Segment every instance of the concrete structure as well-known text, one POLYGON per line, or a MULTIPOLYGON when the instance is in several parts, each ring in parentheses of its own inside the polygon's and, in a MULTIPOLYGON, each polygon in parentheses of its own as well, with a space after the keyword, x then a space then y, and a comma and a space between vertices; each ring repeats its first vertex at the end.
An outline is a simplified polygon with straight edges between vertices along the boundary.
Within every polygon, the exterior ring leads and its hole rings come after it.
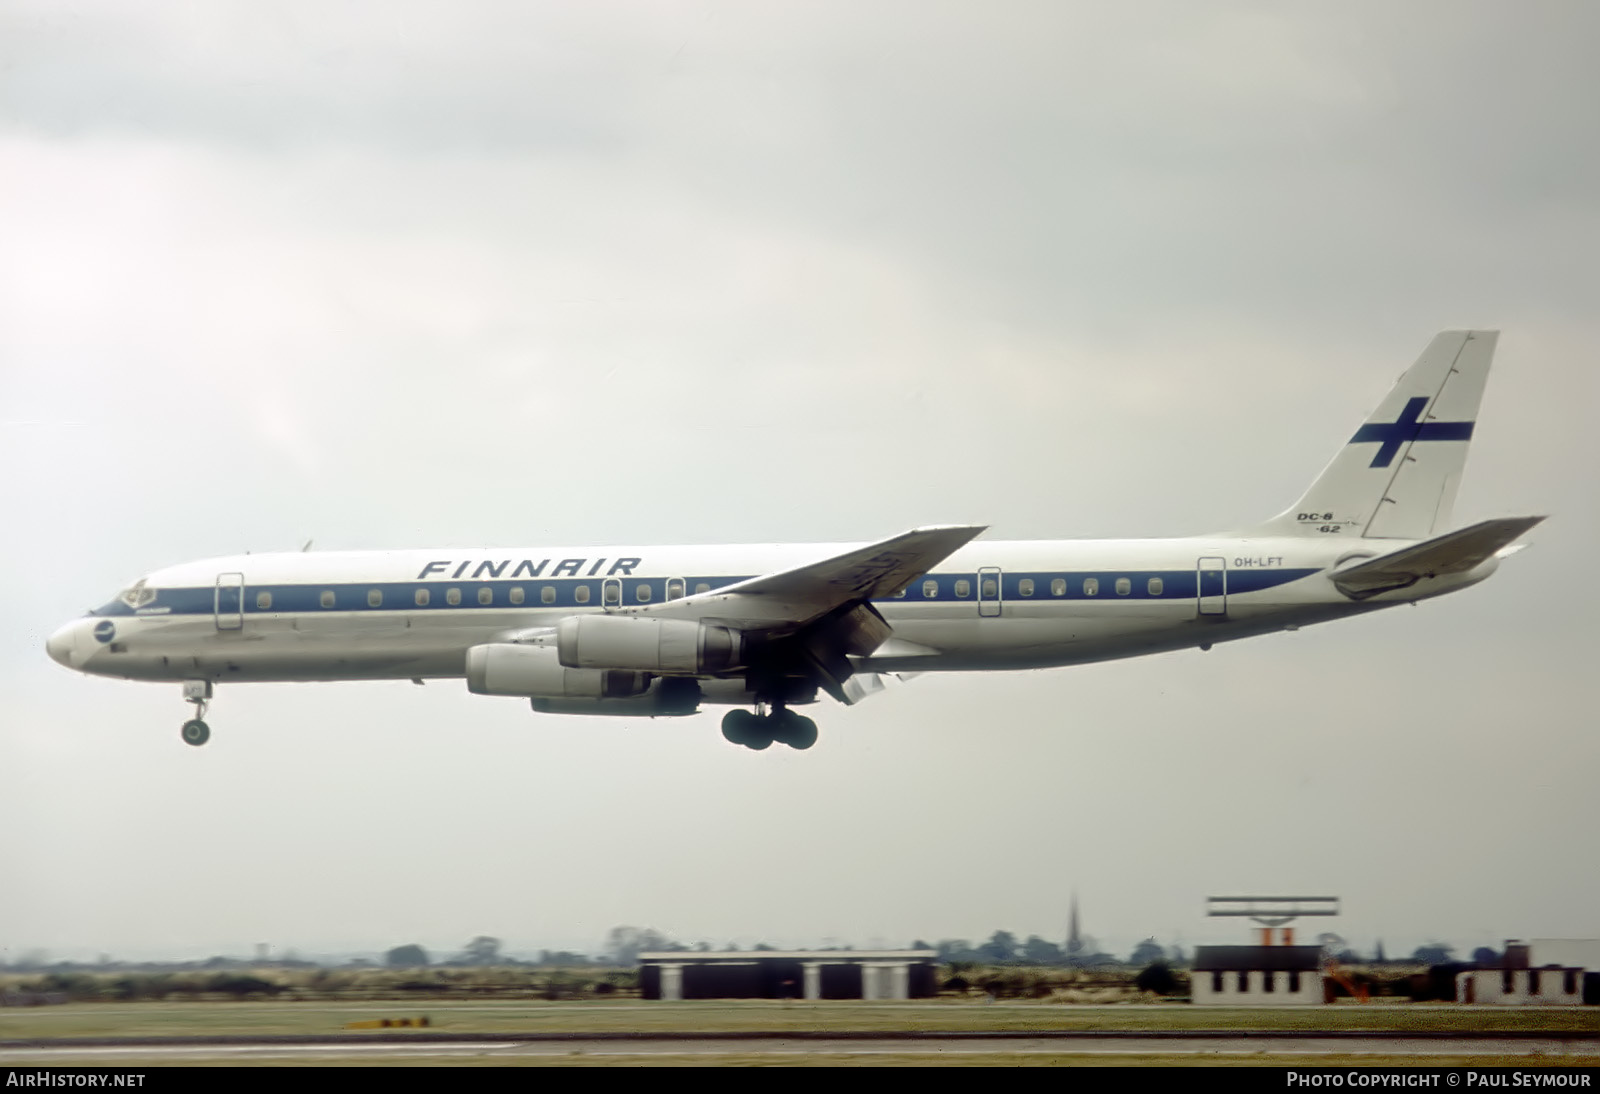
POLYGON ((1191 993, 1193 1002, 1200 1005, 1317 1005, 1326 1001, 1321 964, 1321 948, 1316 946, 1267 945, 1263 946, 1198 946, 1192 969, 1191 993))
POLYGON ((781 998, 889 1000, 932 997, 937 991, 937 952, 929 950, 898 951, 842 951, 652 952, 640 954, 640 982, 642 998, 665 1001, 722 998, 781 998))
POLYGON ((1468 1004, 1517 1005, 1573 1005, 1600 1002, 1600 941, 1541 939, 1528 943, 1507 941, 1501 960, 1494 966, 1464 970, 1456 975, 1456 997, 1458 1002, 1468 1004))
POLYGON ((1531 939, 1528 944, 1530 965, 1537 967, 1552 965, 1580 967, 1590 971, 1600 972, 1600 939, 1531 939))

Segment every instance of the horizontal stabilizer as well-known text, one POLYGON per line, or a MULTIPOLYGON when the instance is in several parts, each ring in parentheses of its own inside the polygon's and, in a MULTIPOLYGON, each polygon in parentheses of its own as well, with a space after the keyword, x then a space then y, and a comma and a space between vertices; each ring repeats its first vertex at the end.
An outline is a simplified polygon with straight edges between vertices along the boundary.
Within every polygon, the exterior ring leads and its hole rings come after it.
POLYGON ((1422 579, 1470 571, 1497 555, 1513 541, 1545 519, 1541 516, 1489 520, 1415 544, 1377 558, 1365 560, 1335 572, 1331 578, 1342 593, 1354 599, 1362 599, 1383 592, 1407 587, 1422 579))

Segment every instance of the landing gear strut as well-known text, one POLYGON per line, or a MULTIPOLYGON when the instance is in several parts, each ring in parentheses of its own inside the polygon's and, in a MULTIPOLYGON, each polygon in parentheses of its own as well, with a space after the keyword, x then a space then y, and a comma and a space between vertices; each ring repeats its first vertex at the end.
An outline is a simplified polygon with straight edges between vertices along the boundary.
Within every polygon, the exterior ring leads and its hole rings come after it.
POLYGON ((196 707, 196 717, 183 723, 181 730, 181 738, 187 744, 198 747, 204 745, 210 738, 210 729, 203 719, 213 694, 212 683, 208 680, 185 680, 183 684, 183 698, 196 707))
POLYGON ((769 715, 742 710, 731 710, 722 720, 722 733, 728 741, 755 750, 764 750, 776 741, 798 750, 810 749, 817 739, 818 733, 815 721, 778 706, 769 715))

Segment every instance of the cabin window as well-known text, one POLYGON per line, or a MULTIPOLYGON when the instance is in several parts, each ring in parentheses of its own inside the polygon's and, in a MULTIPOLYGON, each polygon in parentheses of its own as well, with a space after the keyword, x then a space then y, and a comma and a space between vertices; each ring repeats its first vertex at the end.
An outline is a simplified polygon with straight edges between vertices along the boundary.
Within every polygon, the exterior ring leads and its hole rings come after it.
POLYGON ((556 591, 554 587, 548 586, 544 586, 541 590, 541 602, 545 604, 553 604, 556 600, 556 591))
POLYGON ((932 599, 937 597, 938 593, 938 582, 930 579, 925 581, 922 587, 922 591, 924 598, 932 599))
POLYGON ((955 583, 955 595, 959 598, 966 598, 970 593, 970 582, 965 579, 958 579, 955 583))
POLYGON ((1097 596, 1099 591, 1099 583, 1097 578, 1084 578, 1082 585, 1083 595, 1089 597, 1097 596))
POLYGON ((647 602, 651 600, 653 594, 653 590, 650 584, 639 584, 636 590, 636 597, 639 602, 647 602))
POLYGON ((1020 596, 1026 597, 1030 597, 1034 595, 1034 579, 1024 578, 1018 582, 1018 591, 1020 596))
POLYGON ((270 610, 272 603, 272 593, 265 591, 257 593, 256 602, 256 607, 260 610, 270 610))
POLYGON ((586 585, 578 585, 574 591, 574 598, 576 602, 581 604, 588 603, 590 599, 590 588, 586 585))
POLYGON ((449 588, 446 593, 446 600, 449 605, 456 606, 461 603, 461 593, 459 588, 449 588))
POLYGON ((1117 578, 1115 584, 1115 591, 1118 596, 1128 596, 1131 592, 1131 580, 1127 578, 1117 578))
POLYGON ((334 607, 335 603, 335 593, 331 590, 323 590, 320 594, 320 606, 325 609, 330 609, 334 607))
POLYGON ((698 595, 710 592, 710 587, 708 583, 701 582, 696 584, 695 589, 695 594, 698 595))
POLYGON ((620 606, 622 595, 620 581, 607 581, 602 583, 602 600, 604 605, 608 607, 615 606, 620 606))
POLYGON ((426 607, 430 601, 430 590, 426 588, 418 588, 415 593, 415 604, 419 607, 426 607))
POLYGON ((1052 580, 1051 585, 1051 591, 1052 595, 1057 597, 1064 596, 1067 590, 1067 584, 1065 578, 1057 578, 1052 580))
POLYGON ((1162 595, 1164 587, 1163 579, 1158 577, 1153 577, 1148 579, 1147 586, 1147 591, 1149 595, 1154 597, 1162 595))
POLYGON ((372 589, 368 591, 367 600, 369 607, 376 608, 381 607, 383 600, 382 590, 377 589, 372 589))
POLYGON ((492 587, 486 586, 481 586, 477 593, 477 599, 479 604, 485 606, 493 605, 493 591, 492 587))
POLYGON ((984 598, 993 599, 998 597, 998 586, 996 580, 992 578, 986 578, 981 580, 981 594, 984 598))
POLYGON ((898 599, 904 599, 907 595, 907 588, 902 588, 893 594, 893 598, 898 599))
POLYGON ((679 578, 674 578, 667 581, 665 597, 669 601, 683 598, 685 594, 685 583, 683 579, 679 578))
POLYGON ((525 600, 525 590, 521 587, 512 587, 509 592, 509 600, 512 605, 522 605, 525 600))

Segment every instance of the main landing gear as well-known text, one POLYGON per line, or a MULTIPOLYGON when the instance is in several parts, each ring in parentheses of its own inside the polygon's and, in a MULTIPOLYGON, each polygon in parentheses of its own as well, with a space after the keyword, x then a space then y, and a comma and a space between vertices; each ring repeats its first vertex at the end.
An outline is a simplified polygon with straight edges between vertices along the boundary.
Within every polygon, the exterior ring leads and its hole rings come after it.
POLYGON ((797 750, 809 749, 817 741, 818 733, 815 721, 779 706, 766 715, 738 709, 726 713, 722 721, 722 733, 728 741, 755 750, 764 750, 777 741, 797 750))
POLYGON ((203 719, 213 694, 212 683, 208 680, 185 680, 183 684, 183 698, 196 707, 196 717, 184 722, 181 730, 181 738, 186 744, 197 747, 204 745, 210 738, 210 729, 203 719))

